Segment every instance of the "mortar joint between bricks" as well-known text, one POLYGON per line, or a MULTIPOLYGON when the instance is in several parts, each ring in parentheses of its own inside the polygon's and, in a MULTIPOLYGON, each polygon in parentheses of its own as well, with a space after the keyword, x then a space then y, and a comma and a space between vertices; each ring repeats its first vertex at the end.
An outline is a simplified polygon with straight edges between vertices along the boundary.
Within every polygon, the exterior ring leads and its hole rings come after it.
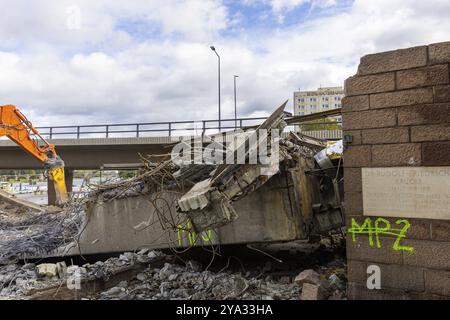
MULTIPOLYGON (((432 87, 432 91, 433 97, 432 95, 433 100, 433 104, 436 103, 437 99, 436 101, 436 86, 434 86, 432 87)), ((449 80, 450 78, 450 71, 449 72, 449 80)), ((450 66, 449 69, 450 70, 450 66)))
POLYGON ((397 75, 398 71, 395 71, 394 74, 394 91, 398 91, 397 82, 397 75))
POLYGON ((449 80, 449 85, 450 83, 450 63, 447 64, 448 68, 446 69, 448 69, 449 77, 448 76, 449 80))

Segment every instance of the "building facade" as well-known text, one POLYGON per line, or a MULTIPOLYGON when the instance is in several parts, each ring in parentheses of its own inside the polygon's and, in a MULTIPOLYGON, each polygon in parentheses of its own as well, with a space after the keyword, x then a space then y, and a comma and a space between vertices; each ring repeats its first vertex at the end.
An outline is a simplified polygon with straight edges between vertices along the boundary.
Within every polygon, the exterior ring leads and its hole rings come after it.
POLYGON ((305 115, 329 110, 333 109, 340 108, 342 99, 344 96, 344 92, 342 87, 325 87, 319 89, 315 91, 300 91, 294 92, 294 115, 305 115))

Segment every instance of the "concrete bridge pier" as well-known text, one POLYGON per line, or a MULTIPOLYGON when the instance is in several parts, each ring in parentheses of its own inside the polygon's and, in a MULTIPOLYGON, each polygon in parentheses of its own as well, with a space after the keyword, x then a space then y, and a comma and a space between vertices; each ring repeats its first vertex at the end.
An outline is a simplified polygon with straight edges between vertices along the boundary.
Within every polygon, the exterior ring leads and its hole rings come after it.
MULTIPOLYGON (((53 182, 48 178, 47 180, 48 192, 48 205, 56 205, 56 194, 53 182)), ((74 169, 67 169, 66 167, 65 172, 65 179, 67 192, 70 194, 72 191, 74 173, 74 169)))

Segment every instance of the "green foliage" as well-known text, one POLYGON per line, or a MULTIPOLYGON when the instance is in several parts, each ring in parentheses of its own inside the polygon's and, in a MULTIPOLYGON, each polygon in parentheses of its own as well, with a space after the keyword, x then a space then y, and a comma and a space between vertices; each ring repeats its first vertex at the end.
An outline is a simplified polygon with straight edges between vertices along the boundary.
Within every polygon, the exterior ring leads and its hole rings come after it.
POLYGON ((122 179, 127 179, 132 178, 136 176, 136 171, 134 170, 127 170, 125 171, 119 171, 119 177, 122 179))
POLYGON ((341 130, 342 128, 341 124, 337 122, 337 119, 333 117, 329 117, 329 118, 314 120, 308 122, 301 125, 300 126, 300 131, 308 131, 327 130, 341 130))
POLYGON ((0 181, 6 181, 11 183, 18 182, 31 183, 29 182, 43 181, 44 179, 44 170, 0 170, 0 181))

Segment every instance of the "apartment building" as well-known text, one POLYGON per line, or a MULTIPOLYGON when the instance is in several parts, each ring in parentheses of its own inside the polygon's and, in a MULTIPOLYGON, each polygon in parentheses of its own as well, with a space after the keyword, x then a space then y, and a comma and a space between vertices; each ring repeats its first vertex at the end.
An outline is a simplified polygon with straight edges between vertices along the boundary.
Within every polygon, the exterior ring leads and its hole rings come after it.
POLYGON ((294 92, 294 115, 305 115, 329 110, 339 108, 341 107, 341 101, 344 96, 344 92, 342 87, 324 87, 314 91, 300 91, 294 92))

